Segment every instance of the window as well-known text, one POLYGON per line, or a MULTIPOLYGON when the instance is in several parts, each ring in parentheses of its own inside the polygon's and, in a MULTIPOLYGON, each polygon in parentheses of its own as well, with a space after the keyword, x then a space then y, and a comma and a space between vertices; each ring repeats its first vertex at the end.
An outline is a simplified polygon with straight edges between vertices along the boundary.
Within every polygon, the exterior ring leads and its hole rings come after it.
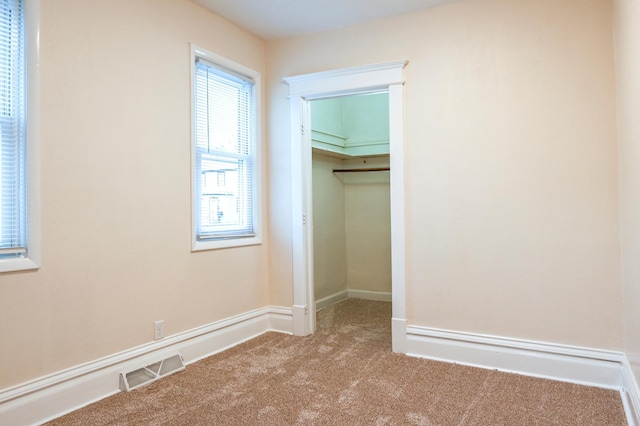
MULTIPOLYGON (((0 272, 37 268, 39 255, 38 236, 39 223, 37 215, 38 206, 37 197, 37 177, 31 176, 37 161, 34 125, 31 121, 33 114, 27 118, 27 79, 31 85, 32 73, 27 68, 28 50, 29 39, 26 29, 28 20, 35 27, 32 16, 37 16, 37 12, 31 11, 28 17, 25 8, 25 0, 0 0, 0 272)), ((37 2, 30 2, 30 8, 37 7, 37 2)), ((35 91, 31 88, 31 100, 35 91)))
POLYGON ((258 182, 259 159, 258 154, 258 106, 260 75, 254 71, 201 49, 192 48, 193 71, 193 218, 193 250, 200 250, 256 244, 260 243, 260 206, 258 182))

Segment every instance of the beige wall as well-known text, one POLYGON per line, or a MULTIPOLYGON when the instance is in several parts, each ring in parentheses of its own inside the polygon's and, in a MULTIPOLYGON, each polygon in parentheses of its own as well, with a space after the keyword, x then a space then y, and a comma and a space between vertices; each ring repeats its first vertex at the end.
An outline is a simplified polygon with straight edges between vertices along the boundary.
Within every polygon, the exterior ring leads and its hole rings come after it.
POLYGON ((267 245, 227 250, 190 253, 190 42, 264 73, 265 66, 263 41, 213 15, 188 0, 59 0, 42 2, 41 29, 42 268, 38 271, 0 275, 0 334, 3 344, 0 353, 0 388, 121 351, 153 340, 153 321, 163 319, 167 336, 268 304, 267 245))
MULTIPOLYGON (((390 196, 389 172, 367 172, 365 173, 346 173, 343 177, 345 185, 345 209, 347 260, 347 285, 350 290, 360 290, 391 293, 391 241, 390 196)), ((354 159, 344 161, 344 167, 348 168, 367 167, 389 167, 388 158, 372 158, 365 160, 354 159)))
POLYGON ((281 78, 304 73, 407 58, 405 94, 407 268, 408 324, 610 349, 622 349, 620 262, 613 41, 612 1, 595 0, 534 1, 478 0, 462 1, 405 16, 339 30, 267 43, 270 128, 270 168, 278 173, 270 175, 272 248, 270 277, 272 304, 291 304, 290 190, 288 89, 281 78))
POLYGON ((335 168, 381 167, 389 165, 388 159, 355 159, 343 160, 313 153, 313 217, 314 257, 314 295, 316 301, 348 289, 382 292, 391 292, 391 246, 389 176, 389 172, 361 173, 332 173, 335 168))
POLYGON ((635 374, 636 380, 640 383, 640 121, 637 116, 640 108, 640 3, 632 0, 617 0, 615 14, 616 31, 615 36, 618 108, 621 211, 623 268, 624 324, 625 336, 624 343, 624 350, 635 374))
POLYGON ((313 195, 314 285, 314 296, 316 301, 343 291, 347 289, 347 261, 345 217, 345 190, 343 182, 333 173, 333 169, 342 167, 342 160, 322 155, 314 154, 312 163, 313 195))

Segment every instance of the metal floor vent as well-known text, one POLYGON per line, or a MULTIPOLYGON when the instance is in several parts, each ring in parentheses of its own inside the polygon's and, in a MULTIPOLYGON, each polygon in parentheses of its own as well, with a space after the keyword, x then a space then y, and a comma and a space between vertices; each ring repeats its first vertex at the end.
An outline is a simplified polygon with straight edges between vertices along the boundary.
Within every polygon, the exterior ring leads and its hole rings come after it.
POLYGON ((179 353, 175 355, 147 366, 125 373, 120 373, 120 389, 123 391, 130 391, 142 386, 150 383, 175 372, 181 371, 185 369, 184 361, 179 353))

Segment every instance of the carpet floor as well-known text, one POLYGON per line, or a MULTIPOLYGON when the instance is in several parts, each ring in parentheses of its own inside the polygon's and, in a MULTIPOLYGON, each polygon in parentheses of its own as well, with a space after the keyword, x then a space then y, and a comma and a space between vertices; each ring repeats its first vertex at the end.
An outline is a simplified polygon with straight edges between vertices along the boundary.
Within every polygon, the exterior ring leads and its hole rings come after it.
POLYGON ((316 334, 303 338, 272 332, 188 366, 185 370, 133 391, 117 394, 52 421, 52 425, 424 425, 627 425, 620 395, 616 391, 409 357, 391 352, 391 303, 351 299, 325 308, 318 313, 316 334))

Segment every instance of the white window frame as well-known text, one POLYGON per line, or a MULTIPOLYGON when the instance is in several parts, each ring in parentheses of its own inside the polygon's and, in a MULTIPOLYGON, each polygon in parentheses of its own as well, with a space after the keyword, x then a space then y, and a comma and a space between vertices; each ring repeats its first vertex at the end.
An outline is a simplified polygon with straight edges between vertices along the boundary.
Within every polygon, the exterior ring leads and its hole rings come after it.
POLYGON ((262 170, 261 125, 261 76, 259 72, 202 48, 191 44, 191 51, 191 149, 191 188, 192 197, 191 201, 192 217, 192 251, 197 251, 256 245, 262 243, 262 190, 261 186, 262 170), (254 97, 255 103, 254 107, 255 119, 255 159, 254 180, 255 190, 253 202, 253 215, 255 235, 250 237, 227 238, 204 240, 199 240, 197 233, 197 201, 200 196, 197 185, 196 172, 197 167, 195 131, 195 84, 196 58, 200 58, 241 75, 252 78, 254 82, 254 97))
POLYGON ((0 272, 6 272, 38 269, 41 265, 40 180, 40 120, 39 113, 40 105, 39 52, 40 0, 25 0, 24 9, 26 74, 25 78, 26 90, 26 160, 27 164, 26 175, 27 197, 27 252, 23 257, 0 259, 0 272))

